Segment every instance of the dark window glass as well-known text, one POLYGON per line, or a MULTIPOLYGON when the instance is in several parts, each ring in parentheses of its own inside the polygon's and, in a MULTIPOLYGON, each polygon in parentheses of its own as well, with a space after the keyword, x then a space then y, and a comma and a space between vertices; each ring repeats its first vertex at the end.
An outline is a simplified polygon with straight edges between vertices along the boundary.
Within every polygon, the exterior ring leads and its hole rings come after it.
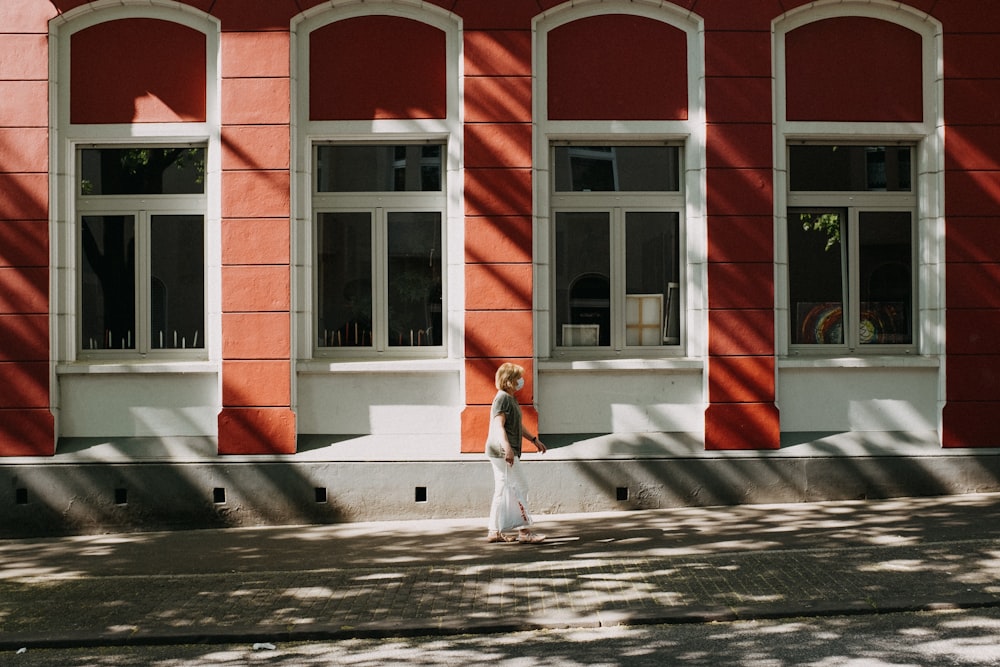
POLYGON ((317 146, 317 192, 441 192, 443 183, 443 144, 384 145, 370 144, 349 145, 338 144, 317 146))
POLYGON ((203 215, 152 215, 150 222, 150 317, 151 347, 155 349, 204 348, 204 288, 203 215))
POLYGON ((909 344, 913 342, 912 325, 913 280, 911 214, 907 212, 861 212, 859 220, 860 278, 860 344, 909 344))
POLYGON ((605 191, 658 192, 677 192, 679 188, 679 148, 670 146, 556 146, 554 156, 555 191, 560 192, 598 192, 605 191))
POLYGON ((847 224, 847 212, 843 209, 791 209, 788 222, 790 319, 792 328, 791 339, 792 344, 844 344, 845 263, 844 243, 847 224))
POLYGON ((123 349, 134 350, 136 346, 135 305, 136 271, 136 224, 133 215, 119 216, 84 216, 82 220, 81 319, 82 347, 88 350, 123 349))
POLYGON ((319 213, 317 230, 318 238, 318 339, 320 347, 369 347, 373 346, 372 221, 370 212, 319 213))
POLYGON ((556 268, 557 346, 610 346, 611 269, 610 262, 610 218, 607 212, 557 212, 556 217, 556 268))
POLYGON ((911 191, 911 148, 846 145, 794 145, 789 147, 790 191, 911 191))
POLYGON ((81 150, 81 169, 80 194, 84 196, 117 195, 204 194, 205 149, 188 147, 148 147, 144 148, 97 148, 81 150))
POLYGON ((442 283, 441 220, 439 212, 389 212, 387 223, 388 263, 388 345, 393 346, 421 346, 442 344, 442 283))

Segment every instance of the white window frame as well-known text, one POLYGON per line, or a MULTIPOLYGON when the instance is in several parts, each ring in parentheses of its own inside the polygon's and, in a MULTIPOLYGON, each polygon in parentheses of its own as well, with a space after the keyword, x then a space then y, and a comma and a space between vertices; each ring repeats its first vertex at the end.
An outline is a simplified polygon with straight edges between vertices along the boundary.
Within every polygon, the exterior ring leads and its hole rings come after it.
MULTIPOLYGON (((370 347, 338 347, 319 343, 318 327, 314 326, 313 335, 315 342, 314 357, 319 358, 332 358, 363 359, 372 357, 415 358, 444 357, 448 343, 448 332, 445 288, 448 270, 443 258, 448 254, 446 243, 447 195, 442 191, 320 192, 314 185, 312 208, 314 221, 313 238, 318 238, 320 215, 324 213, 371 213, 372 247, 373 331, 376 338, 370 347), (440 218, 442 246, 442 344, 434 346, 393 346, 388 344, 386 337, 388 326, 387 302, 388 296, 388 218, 393 213, 412 213, 424 212, 437 213, 440 218)), ((313 272, 313 313, 319 313, 319 270, 313 272)), ((327 142, 313 145, 314 165, 317 147, 336 144, 327 142)), ((441 145, 442 156, 447 155, 447 145, 441 145)), ((400 142, 405 145, 423 145, 404 142, 400 142)), ((445 186, 442 172, 442 190, 445 186)), ((380 142, 372 145, 387 145, 380 142)))
MULTIPOLYGON (((463 113, 461 102, 461 20, 455 15, 437 7, 376 0, 369 2, 332 2, 306 10, 292 21, 292 160, 293 224, 292 229, 293 277, 293 354, 300 372, 322 372, 341 370, 381 371, 428 370, 451 367, 464 356, 464 196, 462 163, 463 113), (333 199, 315 200, 315 146, 326 144, 357 144, 370 142, 385 144, 436 143, 444 144, 443 192, 432 194, 443 198, 442 326, 444 330, 444 345, 423 350, 391 347, 383 352, 321 349, 317 344, 315 237, 318 204, 341 208, 357 202, 350 193, 322 193, 333 199), (342 121, 314 121, 309 118, 309 39, 312 32, 336 21, 375 15, 395 16, 415 20, 442 29, 446 42, 446 118, 342 121), (406 366, 408 359, 418 365, 406 366)), ((362 209, 375 208, 379 197, 418 197, 429 193, 365 193, 362 209)), ((392 209, 399 209, 393 198, 392 209)))
MULTIPOLYGON (((534 242, 534 338, 539 370, 561 370, 579 360, 581 370, 590 368, 596 355, 602 369, 661 368, 704 369, 700 362, 707 354, 707 244, 704 58, 704 27, 702 18, 676 6, 617 1, 583 0, 548 10, 534 20, 535 43, 533 70, 538 74, 534 91, 534 115, 536 123, 533 152, 534 242), (682 336, 680 345, 651 348, 652 354, 641 347, 627 347, 618 352, 612 348, 574 348, 555 348, 554 278, 552 241, 554 229, 551 145, 568 141, 580 146, 639 143, 666 143, 681 146, 682 214, 680 218, 680 315, 682 336), (547 80, 547 36, 550 31, 575 20, 619 12, 661 21, 684 32, 687 38, 688 119, 673 121, 548 121, 547 80)), ((662 208, 664 199, 658 200, 654 208, 662 208)))
MULTIPOLYGON (((123 0, 101 7, 79 7, 50 21, 50 160, 51 168, 50 209, 50 277, 53 371, 57 373, 168 373, 217 372, 221 355, 221 340, 213 334, 221 328, 221 252, 220 239, 221 199, 221 150, 219 81, 220 21, 192 8, 167 0, 123 0), (84 350, 85 342, 80 339, 80 226, 83 215, 127 210, 172 213, 179 211, 204 215, 205 344, 203 348, 128 355, 84 350), (183 25, 203 33, 206 39, 206 121, 187 123, 73 124, 70 117, 70 91, 71 37, 77 32, 108 21, 136 18, 158 19, 183 25), (206 148, 205 193, 192 199, 189 195, 79 197, 78 155, 81 148, 100 147, 175 146, 180 144, 206 148), (140 200, 158 200, 167 198, 175 200, 165 208, 136 205, 140 200)), ((58 383, 52 382, 52 406, 58 405, 58 383)))
MULTIPOLYGON (((131 333, 135 337, 133 349, 93 349, 82 333, 82 318, 78 318, 77 342, 79 347, 77 353, 80 360, 115 360, 119 361, 155 359, 207 359, 207 345, 205 326, 197 335, 201 335, 200 341, 192 340, 190 349, 183 338, 178 342, 179 347, 160 349, 151 344, 154 334, 149 328, 151 312, 150 293, 152 279, 151 270, 151 219, 160 215, 194 215, 202 217, 202 241, 205 248, 207 195, 203 194, 146 195, 78 195, 76 202, 76 218, 78 230, 82 230, 83 218, 90 216, 133 216, 135 224, 135 330, 131 333)), ((82 242, 78 242, 76 249, 76 264, 80 271, 84 265, 82 242)), ((102 149, 110 146, 79 145, 77 149, 77 173, 80 174, 79 161, 82 150, 92 148, 102 149)), ((82 289, 76 289, 76 312, 82 313, 82 289)), ((113 148, 156 148, 152 143, 139 145, 113 146, 113 148)), ((204 297, 207 303, 207 284, 203 282, 204 297)), ((188 145, 193 148, 204 148, 204 146, 188 145)))
MULTIPOLYGON (((682 354, 685 336, 684 299, 680 299, 679 318, 679 341, 675 344, 662 343, 655 346, 627 345, 626 303, 628 294, 626 290, 626 214, 634 212, 667 213, 676 214, 678 219, 678 248, 685 249, 685 221, 684 149, 674 144, 667 144, 679 149, 678 161, 679 185, 677 191, 641 192, 619 191, 583 192, 555 191, 555 169, 552 170, 549 187, 552 221, 550 242, 553 254, 549 261, 556 276, 555 238, 556 230, 555 218, 560 213, 606 213, 609 218, 610 272, 610 344, 606 346, 594 345, 558 345, 558 315, 553 307, 550 346, 553 357, 602 357, 612 353, 619 356, 624 353, 631 357, 648 357, 677 356, 682 354)), ((678 297, 683 296, 687 271, 683 249, 677 256, 679 279, 678 297)), ((554 142, 550 148, 553 153, 557 146, 578 146, 585 148, 596 145, 610 145, 606 142, 588 143, 584 146, 577 142, 554 142)), ((556 304, 556 281, 553 276, 549 298, 551 304, 556 304)), ((626 144, 637 146, 664 145, 638 142, 626 144)), ((622 141, 611 145, 626 145, 622 141)), ((664 294, 664 309, 668 295, 664 294)))
MULTIPOLYGON (((902 192, 898 191, 884 192, 867 191, 849 192, 808 192, 796 191, 788 193, 788 212, 792 209, 844 209, 847 213, 847 240, 843 248, 847 258, 841 264, 847 286, 842 321, 845 341, 841 344, 792 344, 790 330, 785 332, 789 340, 789 355, 913 354, 917 351, 919 334, 917 305, 919 301, 917 274, 918 270, 918 197, 916 191, 902 192), (859 270, 860 261, 859 230, 859 215, 869 212, 908 212, 911 217, 910 235, 911 249, 911 342, 907 344, 860 344, 859 339, 861 289, 859 270)), ((789 313, 789 322, 795 322, 795 313, 789 313)), ((786 283, 786 299, 791 284, 786 283)))

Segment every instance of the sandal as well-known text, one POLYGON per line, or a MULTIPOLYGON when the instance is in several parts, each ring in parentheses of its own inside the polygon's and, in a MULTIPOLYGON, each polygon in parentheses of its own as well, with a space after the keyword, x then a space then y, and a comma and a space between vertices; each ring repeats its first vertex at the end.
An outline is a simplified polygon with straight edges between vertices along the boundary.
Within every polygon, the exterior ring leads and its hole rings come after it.
POLYGON ((487 536, 487 543, 511 543, 516 541, 519 539, 512 535, 507 535, 501 532, 489 532, 487 536))
POLYGON ((546 538, 546 536, 531 532, 521 531, 517 537, 517 541, 522 544, 538 544, 543 542, 546 538))

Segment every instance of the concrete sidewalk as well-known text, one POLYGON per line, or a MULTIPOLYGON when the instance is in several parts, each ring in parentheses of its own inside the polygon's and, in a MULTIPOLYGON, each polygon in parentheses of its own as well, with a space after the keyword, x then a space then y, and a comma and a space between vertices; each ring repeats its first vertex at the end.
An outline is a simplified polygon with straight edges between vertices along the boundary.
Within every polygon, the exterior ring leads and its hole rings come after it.
POLYGON ((371 636, 488 632, 540 628, 730 620, 1000 605, 1000 494, 893 500, 705 508, 541 517, 536 528, 550 537, 543 545, 486 544, 482 519, 148 533, 0 541, 0 652, 29 647, 216 642, 267 642, 371 636))

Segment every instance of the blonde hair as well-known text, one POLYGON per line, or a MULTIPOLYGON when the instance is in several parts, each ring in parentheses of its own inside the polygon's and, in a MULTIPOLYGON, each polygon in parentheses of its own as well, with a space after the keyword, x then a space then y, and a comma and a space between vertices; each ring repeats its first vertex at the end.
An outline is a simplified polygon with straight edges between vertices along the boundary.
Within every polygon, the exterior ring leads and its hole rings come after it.
POLYGON ((524 368, 514 363, 507 362, 503 364, 497 369, 495 379, 495 385, 497 389, 510 393, 514 393, 515 385, 518 379, 524 376, 524 368))

